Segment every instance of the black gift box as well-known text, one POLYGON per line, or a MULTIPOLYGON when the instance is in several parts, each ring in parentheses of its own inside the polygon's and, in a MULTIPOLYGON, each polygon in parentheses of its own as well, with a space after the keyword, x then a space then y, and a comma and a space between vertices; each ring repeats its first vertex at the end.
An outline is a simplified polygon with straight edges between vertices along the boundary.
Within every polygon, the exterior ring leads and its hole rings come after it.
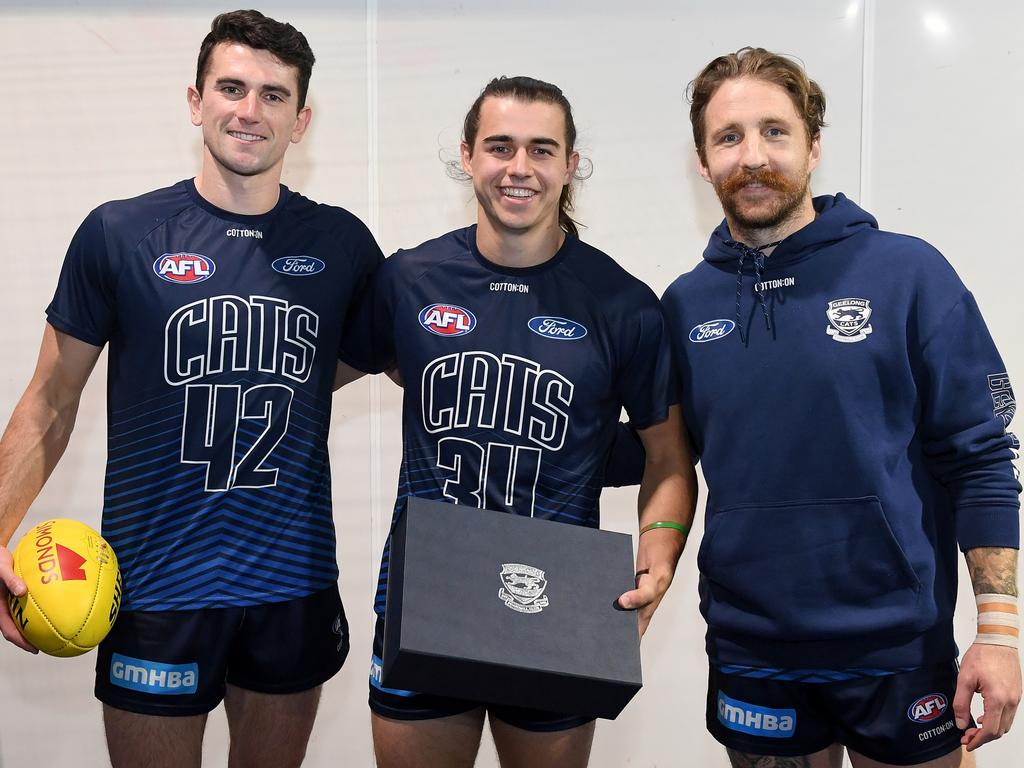
POLYGON ((637 615, 616 607, 617 597, 634 586, 632 543, 628 535, 411 497, 392 535, 381 684, 387 687, 569 714, 615 718, 642 685, 637 615))

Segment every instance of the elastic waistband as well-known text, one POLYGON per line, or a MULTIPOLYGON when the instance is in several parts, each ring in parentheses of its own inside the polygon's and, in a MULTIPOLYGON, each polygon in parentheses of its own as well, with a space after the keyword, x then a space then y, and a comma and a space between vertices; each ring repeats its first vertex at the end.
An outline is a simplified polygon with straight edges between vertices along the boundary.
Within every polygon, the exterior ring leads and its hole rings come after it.
POLYGON ((951 620, 933 627, 924 633, 911 635, 884 635, 851 637, 843 640, 833 640, 788 642, 749 636, 735 636, 708 630, 706 637, 706 648, 711 663, 790 668, 822 668, 837 669, 863 667, 885 669, 932 664, 955 658, 958 654, 951 620))

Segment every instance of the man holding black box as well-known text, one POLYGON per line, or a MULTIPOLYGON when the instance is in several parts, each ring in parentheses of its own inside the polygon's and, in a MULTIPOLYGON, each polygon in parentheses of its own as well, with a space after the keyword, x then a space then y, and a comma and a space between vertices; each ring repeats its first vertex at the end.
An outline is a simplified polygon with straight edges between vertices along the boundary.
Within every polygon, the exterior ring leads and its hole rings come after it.
MULTIPOLYGON (((572 181, 579 162, 570 105, 558 87, 530 78, 496 78, 486 87, 466 116, 460 166, 473 183, 478 202, 478 223, 393 256, 379 270, 352 332, 348 363, 362 370, 379 371, 397 366, 405 387, 404 448, 395 518, 398 524, 410 496, 596 528, 603 470, 624 405, 648 452, 639 498, 641 535, 637 558, 636 588, 617 597, 621 608, 638 609, 641 634, 671 582, 693 513, 696 481, 675 396, 668 340, 655 294, 601 252, 580 242, 572 217, 572 181)), ((370 692, 376 759, 381 768, 412 766, 472 766, 478 749, 485 711, 481 702, 385 688, 378 677, 383 655, 383 621, 378 619, 370 692)), ((593 713, 564 714, 491 706, 491 727, 503 766, 586 766, 593 736, 593 713)), ((530 596, 544 578, 528 563, 510 563, 504 588, 511 603, 537 606, 530 596)), ((375 611, 383 618, 392 540, 384 554, 375 611)))

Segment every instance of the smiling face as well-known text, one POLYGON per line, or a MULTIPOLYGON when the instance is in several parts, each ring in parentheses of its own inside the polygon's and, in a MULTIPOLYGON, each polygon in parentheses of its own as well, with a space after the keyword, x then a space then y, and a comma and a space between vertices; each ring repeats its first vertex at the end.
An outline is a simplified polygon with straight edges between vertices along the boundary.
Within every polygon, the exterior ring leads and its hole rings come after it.
POLYGON ((700 172, 704 179, 712 183, 721 202, 733 236, 752 245, 785 237, 814 219, 809 182, 810 174, 820 161, 820 137, 809 140, 806 127, 787 91, 779 86, 760 79, 741 77, 725 81, 708 102, 705 114, 705 134, 704 159, 700 163, 700 172))
POLYGON ((523 101, 509 97, 489 96, 481 103, 479 125, 473 146, 463 143, 461 149, 463 170, 471 177, 478 202, 478 228, 499 239, 540 230, 560 233, 558 221, 560 196, 564 187, 570 183, 579 161, 578 153, 567 151, 565 117, 560 106, 544 101, 523 101))
POLYGON ((193 125, 202 127, 205 148, 204 169, 211 163, 218 173, 247 177, 270 173, 278 180, 288 144, 300 141, 310 121, 311 111, 309 107, 298 108, 298 69, 281 62, 266 50, 257 50, 238 43, 220 43, 213 49, 201 94, 192 86, 187 92, 193 125))

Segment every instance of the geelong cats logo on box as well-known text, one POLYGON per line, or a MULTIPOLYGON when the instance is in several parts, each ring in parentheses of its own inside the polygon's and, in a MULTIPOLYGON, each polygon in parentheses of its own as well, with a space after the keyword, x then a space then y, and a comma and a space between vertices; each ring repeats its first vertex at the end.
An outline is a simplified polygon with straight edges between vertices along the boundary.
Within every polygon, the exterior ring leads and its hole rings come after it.
POLYGON ((498 596, 504 602, 506 606, 520 613, 539 613, 549 604, 548 596, 542 594, 548 584, 543 570, 527 565, 515 563, 504 563, 501 568, 500 577, 503 586, 499 589, 498 596))
POLYGON ((867 323, 872 313, 869 301, 861 298, 846 298, 829 301, 826 313, 830 326, 826 326, 826 333, 838 342, 849 343, 863 341, 872 331, 872 327, 867 323))

